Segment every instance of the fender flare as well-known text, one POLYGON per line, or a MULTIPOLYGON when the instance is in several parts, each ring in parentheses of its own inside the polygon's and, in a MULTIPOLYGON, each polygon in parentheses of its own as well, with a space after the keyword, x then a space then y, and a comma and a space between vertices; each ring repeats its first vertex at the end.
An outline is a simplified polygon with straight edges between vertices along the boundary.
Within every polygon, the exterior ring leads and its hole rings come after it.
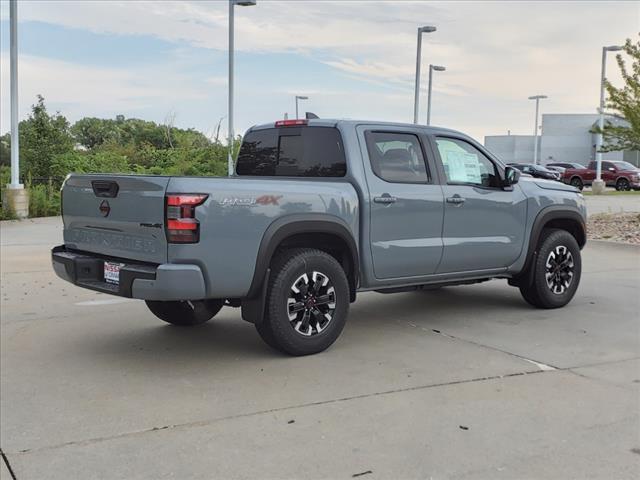
POLYGON ((582 249, 586 243, 586 227, 585 220, 580 211, 575 207, 563 205, 552 205, 542 209, 537 215, 532 225, 527 250, 526 259, 520 274, 514 277, 515 282, 528 282, 531 278, 530 271, 530 267, 534 262, 538 252, 539 241, 544 227, 549 221, 556 220, 570 220, 574 221, 579 225, 582 234, 583 240, 577 239, 580 249, 582 249))
POLYGON ((350 280, 351 300, 355 301, 355 290, 358 284, 359 274, 359 258, 357 244, 347 224, 339 217, 318 213, 308 213, 306 214, 294 214, 279 218, 270 224, 263 235, 257 254, 253 278, 247 295, 242 301, 242 315, 244 319, 253 323, 259 323, 262 319, 267 286, 270 274, 270 264, 276 250, 283 240, 293 235, 305 233, 322 233, 334 235, 344 241, 348 248, 349 260, 351 261, 352 273, 350 280))

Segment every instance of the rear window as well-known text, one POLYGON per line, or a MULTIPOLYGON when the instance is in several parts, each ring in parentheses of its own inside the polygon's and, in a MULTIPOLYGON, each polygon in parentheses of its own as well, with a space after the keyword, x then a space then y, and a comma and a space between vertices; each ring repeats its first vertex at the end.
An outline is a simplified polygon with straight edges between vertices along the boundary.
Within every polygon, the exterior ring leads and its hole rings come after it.
POLYGON ((261 130, 250 132, 244 138, 238 157, 236 171, 237 175, 266 176, 313 177, 343 177, 346 173, 346 161, 341 136, 337 129, 330 127, 286 127, 261 130))

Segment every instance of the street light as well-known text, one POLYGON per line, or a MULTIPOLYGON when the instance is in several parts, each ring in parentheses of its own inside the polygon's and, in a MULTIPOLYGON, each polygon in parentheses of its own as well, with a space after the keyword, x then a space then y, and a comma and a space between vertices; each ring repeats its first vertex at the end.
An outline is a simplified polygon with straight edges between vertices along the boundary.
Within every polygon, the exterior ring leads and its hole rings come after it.
POLYGON ((415 85, 414 102, 414 124, 418 124, 419 106, 420 79, 421 57, 422 33, 431 33, 436 31, 436 26, 424 26, 417 29, 417 48, 416 71, 415 85))
POLYGON ((19 145, 18 122, 18 85, 17 62, 18 51, 17 44, 17 0, 10 0, 10 99, 11 131, 11 179, 9 189, 21 189, 24 187, 19 182, 19 145))
POLYGON ((431 108, 432 88, 432 83, 433 71, 437 71, 441 72, 447 69, 443 66, 439 66, 430 64, 429 67, 428 95, 427 112, 427 125, 430 125, 431 108))
POLYGON ((538 165, 538 122, 539 104, 539 100, 549 98, 544 95, 536 95, 528 97, 528 99, 536 101, 535 118, 534 133, 534 154, 533 163, 538 165))
POLYGON ((234 6, 256 6, 256 0, 229 0, 229 44, 228 89, 228 175, 232 176, 234 172, 233 151, 234 138, 233 121, 234 65, 234 6))
POLYGON ((295 107, 296 119, 300 118, 299 117, 298 112, 298 101, 301 100, 306 100, 310 97, 306 96, 302 96, 296 95, 295 98, 295 107))
POLYGON ((608 51, 619 51, 624 48, 621 46, 605 46, 602 50, 601 80, 600 91, 599 116, 598 122, 599 130, 596 140, 596 179, 592 187, 595 193, 600 193, 603 189, 604 185, 601 179, 601 171, 602 155, 601 150, 603 142, 604 115, 605 89, 606 55, 608 51))

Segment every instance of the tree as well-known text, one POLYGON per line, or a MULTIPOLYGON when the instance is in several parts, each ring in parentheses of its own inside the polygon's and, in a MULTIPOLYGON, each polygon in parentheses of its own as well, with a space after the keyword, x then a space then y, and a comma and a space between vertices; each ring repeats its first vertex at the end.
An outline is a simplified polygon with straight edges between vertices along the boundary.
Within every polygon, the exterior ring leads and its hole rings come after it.
MULTIPOLYGON (((614 114, 626 120, 628 125, 614 123, 607 121, 602 132, 604 142, 601 152, 625 150, 635 151, 640 150, 640 41, 634 43, 628 38, 622 50, 632 59, 629 70, 623 57, 620 53, 616 57, 624 83, 619 89, 606 80, 605 87, 609 97, 606 107, 612 110, 614 114)), ((596 133, 601 132, 596 127, 596 133)))
POLYGON ((68 120, 58 112, 49 116, 42 96, 38 95, 36 104, 32 106, 32 111, 28 119, 20 122, 19 126, 20 144, 20 158, 25 174, 35 177, 50 177, 50 168, 55 155, 73 151, 74 141, 70 133, 68 120))
POLYGON ((119 127, 116 121, 90 117, 86 117, 79 120, 71 127, 71 131, 77 142, 88 149, 93 149, 107 142, 118 142, 119 138, 119 127))
POLYGON ((8 132, 1 136, 0 137, 0 166, 5 165, 10 165, 10 151, 11 147, 10 134, 8 132))

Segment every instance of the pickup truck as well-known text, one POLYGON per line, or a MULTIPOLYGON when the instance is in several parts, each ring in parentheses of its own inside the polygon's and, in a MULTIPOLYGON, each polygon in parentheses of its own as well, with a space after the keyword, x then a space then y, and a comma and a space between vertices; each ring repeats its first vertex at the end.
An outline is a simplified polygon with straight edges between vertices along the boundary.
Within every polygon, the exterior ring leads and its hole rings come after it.
POLYGON ((560 308, 569 302, 577 291, 581 273, 581 250, 586 241, 584 197, 576 188, 557 182, 523 176, 500 161, 472 138, 453 130, 398 123, 313 119, 280 121, 250 128, 246 133, 237 158, 235 175, 227 178, 70 174, 61 189, 65 244, 52 249, 53 268, 60 277, 80 287, 145 301, 151 312, 168 323, 181 326, 199 325, 215 316, 223 306, 240 307, 242 319, 252 322, 266 344, 291 356, 322 352, 339 337, 358 291, 391 293, 476 283, 499 277, 519 289, 525 301, 538 308, 560 308))
MULTIPOLYGON (((640 170, 636 167, 629 163, 624 161, 602 161, 601 166, 601 179, 605 182, 606 186, 613 187, 619 191, 636 190, 640 190, 640 170)), ((593 161, 585 168, 567 168, 563 174, 562 178, 563 182, 571 185, 581 190, 586 186, 590 186, 597 176, 597 162, 593 161)))

